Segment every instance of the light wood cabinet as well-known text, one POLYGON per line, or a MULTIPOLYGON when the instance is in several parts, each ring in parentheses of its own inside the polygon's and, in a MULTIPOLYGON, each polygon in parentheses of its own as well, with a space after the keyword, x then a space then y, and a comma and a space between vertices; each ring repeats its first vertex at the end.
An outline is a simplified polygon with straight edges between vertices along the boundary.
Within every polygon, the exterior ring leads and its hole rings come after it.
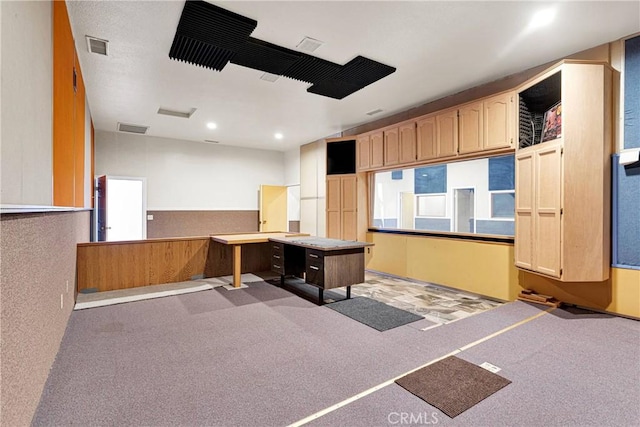
POLYGON ((381 131, 370 134, 369 140, 370 138, 370 164, 371 168, 376 168, 384 166, 384 145, 383 132, 381 131))
POLYGON ((354 174, 350 175, 336 175, 327 177, 327 237, 346 240, 357 240, 358 236, 357 224, 358 218, 357 176, 354 174))
POLYGON ((404 164, 414 162, 416 161, 416 126, 415 122, 411 122, 400 125, 398 129, 399 133, 399 163, 404 164))
POLYGON ((483 102, 476 102, 462 107, 458 110, 458 123, 459 129, 458 152, 461 154, 471 153, 483 150, 483 102))
POLYGON ((369 135, 362 135, 357 137, 357 170, 361 171, 370 169, 371 165, 371 148, 369 135))
POLYGON ((610 268, 610 202, 612 71, 607 64, 564 61, 526 83, 518 91, 519 117, 533 117, 518 121, 519 147, 516 157, 516 211, 515 262, 517 267, 566 282, 596 282, 608 279, 610 268), (558 138, 540 143, 540 130, 532 135, 530 124, 539 120, 535 116, 540 116, 561 102, 561 130, 558 138))
POLYGON ((458 113, 456 109, 453 109, 436 115, 436 137, 438 154, 438 158, 455 156, 458 151, 458 113))
POLYGON ((392 128, 384 131, 384 166, 394 165, 398 164, 400 160, 399 132, 398 128, 392 128))
POLYGON ((536 271, 557 278, 561 277, 561 214, 562 143, 557 141, 551 144, 545 144, 520 153, 516 157, 516 183, 517 187, 516 196, 516 234, 515 238, 518 242, 515 252, 517 266, 536 271))
POLYGON ((459 110, 459 154, 465 154, 513 147, 514 141, 514 125, 515 115, 514 92, 508 92, 462 106, 459 110))
POLYGON ((432 115, 427 117, 419 119, 416 124, 417 126, 417 160, 419 161, 433 159, 438 157, 437 135, 436 128, 436 115, 432 115))

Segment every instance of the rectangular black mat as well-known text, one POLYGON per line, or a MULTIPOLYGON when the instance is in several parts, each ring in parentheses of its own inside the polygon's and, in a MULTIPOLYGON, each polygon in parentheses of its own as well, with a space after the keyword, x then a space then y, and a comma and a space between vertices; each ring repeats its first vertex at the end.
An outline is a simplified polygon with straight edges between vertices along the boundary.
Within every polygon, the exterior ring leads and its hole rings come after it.
POLYGON ((413 322, 424 319, 423 317, 407 311, 393 307, 378 301, 364 297, 357 297, 355 298, 338 301, 325 306, 357 321, 373 328, 379 331, 384 331, 413 322))
POLYGON ((424 400, 431 405, 439 409, 451 418, 455 417, 511 383, 511 381, 471 363, 454 356, 451 356, 420 369, 397 380, 396 383, 418 397, 424 400))

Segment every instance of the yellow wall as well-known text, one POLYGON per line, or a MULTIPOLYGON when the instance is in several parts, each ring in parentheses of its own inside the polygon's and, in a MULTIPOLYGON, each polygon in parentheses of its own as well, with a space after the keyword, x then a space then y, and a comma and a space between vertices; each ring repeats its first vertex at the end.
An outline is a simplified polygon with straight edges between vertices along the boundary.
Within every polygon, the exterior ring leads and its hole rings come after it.
POLYGON ((635 270, 612 268, 610 279, 604 282, 586 283, 564 283, 518 270, 514 265, 513 245, 472 241, 381 233, 367 233, 367 241, 375 244, 367 264, 368 269, 442 285, 507 301, 515 300, 518 294, 524 287, 542 294, 551 295, 564 302, 633 317, 640 317, 640 270, 635 270))

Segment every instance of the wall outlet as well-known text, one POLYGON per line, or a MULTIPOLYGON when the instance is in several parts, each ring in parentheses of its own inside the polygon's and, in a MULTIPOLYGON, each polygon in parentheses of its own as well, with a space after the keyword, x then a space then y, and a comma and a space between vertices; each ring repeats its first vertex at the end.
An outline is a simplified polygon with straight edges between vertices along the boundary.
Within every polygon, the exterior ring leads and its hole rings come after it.
POLYGON ((151 214, 150 214, 148 215, 147 216, 147 220, 153 220, 154 218, 155 217, 151 214))

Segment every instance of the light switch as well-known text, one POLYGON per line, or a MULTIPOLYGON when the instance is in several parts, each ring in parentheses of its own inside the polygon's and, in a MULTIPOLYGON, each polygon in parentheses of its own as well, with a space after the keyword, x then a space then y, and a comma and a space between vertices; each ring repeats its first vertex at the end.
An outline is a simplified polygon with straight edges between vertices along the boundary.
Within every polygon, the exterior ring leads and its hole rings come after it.
POLYGON ((154 216, 150 214, 148 215, 147 216, 147 220, 153 220, 154 218, 154 216))

